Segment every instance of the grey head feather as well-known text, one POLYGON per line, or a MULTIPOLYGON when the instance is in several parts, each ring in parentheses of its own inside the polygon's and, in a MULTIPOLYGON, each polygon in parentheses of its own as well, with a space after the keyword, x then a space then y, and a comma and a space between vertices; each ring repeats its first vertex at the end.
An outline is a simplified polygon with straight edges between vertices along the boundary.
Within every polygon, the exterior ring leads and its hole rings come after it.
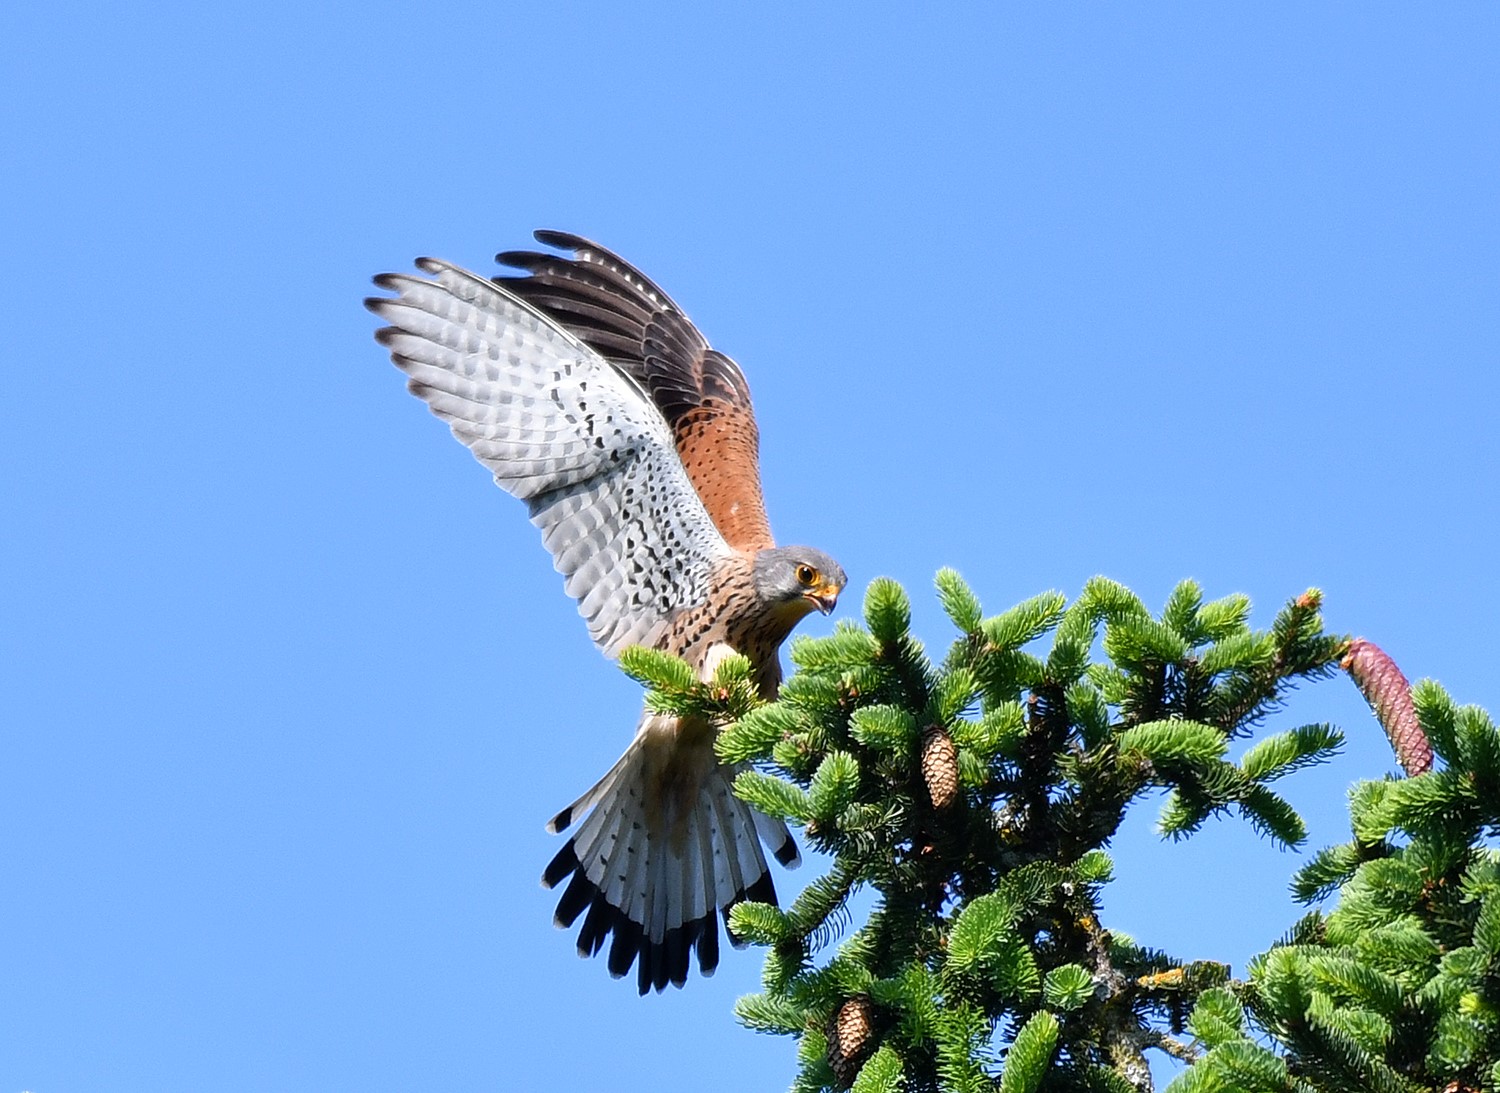
POLYGON ((841 566, 825 552, 811 547, 793 545, 760 550, 755 557, 753 574, 756 591, 762 602, 768 604, 787 604, 804 600, 826 614, 847 582, 847 578, 841 566))

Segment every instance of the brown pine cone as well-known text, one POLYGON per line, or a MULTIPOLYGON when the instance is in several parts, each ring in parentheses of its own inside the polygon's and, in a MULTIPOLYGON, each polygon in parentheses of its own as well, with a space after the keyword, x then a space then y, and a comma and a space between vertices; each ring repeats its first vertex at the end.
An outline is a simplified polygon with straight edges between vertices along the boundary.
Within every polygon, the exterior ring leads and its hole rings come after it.
POLYGON ((959 787, 958 751, 950 735, 940 727, 935 726, 929 730, 923 743, 921 765, 931 801, 935 809, 944 810, 951 806, 957 798, 959 787))
POLYGON ((830 1025, 828 1037, 828 1062, 841 1089, 851 1087, 871 1047, 873 1009, 868 998, 858 996, 846 1000, 836 1012, 830 1025))

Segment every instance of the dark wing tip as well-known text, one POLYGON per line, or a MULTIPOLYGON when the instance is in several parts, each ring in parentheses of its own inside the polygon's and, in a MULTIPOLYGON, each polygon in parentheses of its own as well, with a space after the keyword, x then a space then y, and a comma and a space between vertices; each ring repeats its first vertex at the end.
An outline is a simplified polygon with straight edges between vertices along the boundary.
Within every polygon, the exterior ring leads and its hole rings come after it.
POLYGON ((532 236, 542 244, 563 250, 582 250, 586 249, 599 250, 598 245, 583 237, 568 232, 546 229, 537 229, 532 236))
POLYGON ((573 806, 569 805, 559 812, 548 822, 545 829, 548 833, 555 834, 565 830, 571 825, 573 818, 573 806))
POLYGON ((501 251, 495 255, 495 260, 498 264, 528 271, 533 271, 549 262, 559 261, 556 257, 533 251, 519 250, 501 251))
POLYGON ((794 838, 788 837, 773 853, 777 862, 783 866, 789 868, 800 862, 800 854, 794 838))

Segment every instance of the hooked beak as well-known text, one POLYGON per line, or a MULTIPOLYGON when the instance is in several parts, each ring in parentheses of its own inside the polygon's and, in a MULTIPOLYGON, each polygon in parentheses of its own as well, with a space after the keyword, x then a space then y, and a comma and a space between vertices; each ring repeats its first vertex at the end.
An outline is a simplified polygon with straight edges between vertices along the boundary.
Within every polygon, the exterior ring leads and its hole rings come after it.
POLYGON ((830 614, 835 608, 841 587, 833 584, 824 583, 805 593, 804 598, 825 616, 830 614))

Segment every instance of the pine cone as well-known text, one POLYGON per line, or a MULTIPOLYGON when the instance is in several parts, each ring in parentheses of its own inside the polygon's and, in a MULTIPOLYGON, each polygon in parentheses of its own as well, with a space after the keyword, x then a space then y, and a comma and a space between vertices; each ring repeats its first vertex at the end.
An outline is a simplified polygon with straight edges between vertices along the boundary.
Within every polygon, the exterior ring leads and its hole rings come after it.
POLYGON ((1351 643, 1341 665, 1358 686, 1385 730, 1399 761, 1408 775, 1413 776, 1430 771, 1433 764, 1432 748, 1418 721, 1407 680, 1392 658, 1372 642, 1360 637, 1351 643))
POLYGON ((923 744, 921 765, 931 801, 935 809, 944 810, 951 806, 957 798, 959 786, 958 750, 949 734, 944 729, 935 726, 929 730, 923 744))
POLYGON ((851 1087, 871 1047, 873 1009, 868 997, 858 996, 846 1000, 836 1012, 830 1026, 828 1037, 828 1060, 839 1087, 846 1088, 851 1087))

